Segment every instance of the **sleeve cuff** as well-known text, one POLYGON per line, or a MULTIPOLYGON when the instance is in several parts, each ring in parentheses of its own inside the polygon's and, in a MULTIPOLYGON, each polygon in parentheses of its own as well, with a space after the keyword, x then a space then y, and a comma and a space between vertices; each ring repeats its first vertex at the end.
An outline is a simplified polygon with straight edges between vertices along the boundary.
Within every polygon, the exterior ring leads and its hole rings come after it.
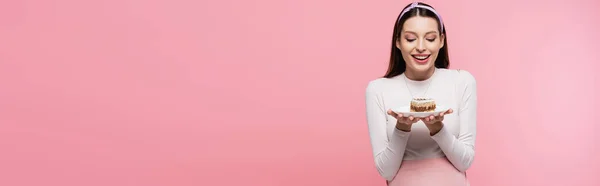
POLYGON ((437 144, 441 143, 446 142, 451 142, 454 137, 447 129, 446 131, 446 126, 443 126, 440 131, 436 134, 430 137, 435 141, 439 143, 437 144))
POLYGON ((390 140, 397 141, 407 141, 407 139, 410 135, 410 132, 406 132, 398 129, 396 128, 394 128, 392 135, 392 139, 390 140))

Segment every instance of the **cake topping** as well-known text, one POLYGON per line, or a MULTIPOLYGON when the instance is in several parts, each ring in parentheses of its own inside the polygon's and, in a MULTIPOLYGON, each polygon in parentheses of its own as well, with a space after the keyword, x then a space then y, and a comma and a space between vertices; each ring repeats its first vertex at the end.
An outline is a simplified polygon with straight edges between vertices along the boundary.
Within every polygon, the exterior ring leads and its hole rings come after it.
POLYGON ((416 97, 414 98, 413 99, 413 100, 422 101, 431 100, 431 98, 420 97, 416 97))

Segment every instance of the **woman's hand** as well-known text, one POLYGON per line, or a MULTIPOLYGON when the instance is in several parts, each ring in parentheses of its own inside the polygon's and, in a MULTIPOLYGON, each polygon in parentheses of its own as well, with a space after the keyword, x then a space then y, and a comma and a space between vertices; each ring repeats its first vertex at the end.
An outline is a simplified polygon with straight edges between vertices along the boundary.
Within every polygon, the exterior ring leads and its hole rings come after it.
POLYGON ((390 110, 389 109, 387 113, 397 119, 396 126, 397 129, 407 132, 410 132, 411 130, 412 124, 413 124, 419 121, 419 118, 416 118, 412 116, 406 117, 405 117, 401 114, 396 113, 390 110))
POLYGON ((445 112, 440 113, 438 116, 432 115, 429 116, 421 119, 425 124, 426 126, 430 131, 430 135, 432 135, 432 136, 436 134, 442 129, 443 125, 444 115, 453 113, 453 111, 454 110, 450 109, 445 112))

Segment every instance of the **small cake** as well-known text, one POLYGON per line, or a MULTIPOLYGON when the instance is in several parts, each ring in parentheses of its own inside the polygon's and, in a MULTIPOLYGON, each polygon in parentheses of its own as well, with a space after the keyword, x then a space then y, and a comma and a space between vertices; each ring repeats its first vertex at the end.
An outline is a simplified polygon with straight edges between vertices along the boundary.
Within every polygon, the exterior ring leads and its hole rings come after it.
POLYGON ((435 100, 434 100, 430 98, 414 98, 411 100, 410 107, 410 111, 413 112, 431 112, 435 111, 436 107, 436 105, 435 100))

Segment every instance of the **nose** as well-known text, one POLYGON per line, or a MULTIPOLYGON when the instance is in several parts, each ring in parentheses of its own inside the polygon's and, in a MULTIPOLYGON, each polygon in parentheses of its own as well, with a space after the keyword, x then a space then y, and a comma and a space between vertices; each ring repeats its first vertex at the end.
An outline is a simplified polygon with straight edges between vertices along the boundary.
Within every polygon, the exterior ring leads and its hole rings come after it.
POLYGON ((416 48, 417 52, 422 53, 423 51, 424 53, 426 49, 425 47, 425 43, 424 45, 423 41, 422 41, 418 43, 416 48))

